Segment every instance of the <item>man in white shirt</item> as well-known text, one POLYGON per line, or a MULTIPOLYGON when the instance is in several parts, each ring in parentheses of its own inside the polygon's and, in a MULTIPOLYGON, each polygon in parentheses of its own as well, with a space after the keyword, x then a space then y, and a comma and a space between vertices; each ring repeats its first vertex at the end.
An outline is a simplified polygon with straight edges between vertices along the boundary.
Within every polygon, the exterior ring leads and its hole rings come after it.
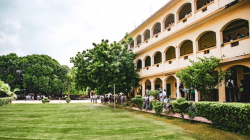
POLYGON ((149 93, 149 90, 147 88, 146 90, 146 95, 150 94, 149 93))
POLYGON ((162 96, 163 96, 162 91, 160 91, 159 95, 158 99, 159 98, 160 101, 162 96))
POLYGON ((166 96, 166 90, 164 88, 163 95, 164 100, 166 96))
POLYGON ((91 100, 91 104, 93 100, 93 95, 90 96, 91 100))

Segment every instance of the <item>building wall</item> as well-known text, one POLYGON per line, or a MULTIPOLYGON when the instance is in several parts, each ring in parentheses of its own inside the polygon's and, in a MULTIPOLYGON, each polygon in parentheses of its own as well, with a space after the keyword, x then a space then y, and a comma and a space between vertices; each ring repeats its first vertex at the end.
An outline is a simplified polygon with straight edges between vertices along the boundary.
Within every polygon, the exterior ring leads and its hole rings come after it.
MULTIPOLYGON (((135 63, 140 59, 142 62, 142 68, 140 72, 138 72, 143 86, 145 79, 149 79, 151 82, 151 89, 154 89, 155 82, 154 79, 158 78, 162 78, 162 87, 166 90, 166 84, 170 79, 165 78, 169 76, 174 76, 175 72, 191 64, 188 59, 190 59, 194 61, 198 61, 198 57, 207 56, 205 57, 214 56, 220 58, 225 55, 224 59, 229 59, 243 55, 250 54, 250 39, 249 37, 239 40, 239 45, 236 47, 231 47, 231 43, 226 43, 222 47, 223 41, 223 35, 222 33, 224 28, 235 19, 242 19, 250 21, 250 14, 246 14, 250 12, 250 1, 246 0, 239 4, 235 6, 225 9, 224 5, 229 3, 232 1, 224 0, 216 0, 212 3, 207 6, 208 11, 204 12, 200 10, 196 10, 196 5, 194 0, 175 0, 177 1, 173 6, 169 7, 160 15, 154 18, 150 21, 134 31, 130 34, 135 40, 138 35, 141 35, 143 38, 143 34, 148 28, 150 31, 150 38, 147 43, 145 42, 141 44, 139 48, 135 47, 133 51, 139 55, 136 56, 135 63), (205 55, 204 50, 199 50, 198 42, 200 37, 208 31, 213 31, 216 35, 216 46, 208 49, 209 53, 205 55), (192 15, 187 18, 187 22, 183 23, 184 22, 178 20, 178 16, 177 14, 181 6, 188 2, 192 3, 192 15), (181 57, 181 51, 180 47, 188 40, 191 40, 193 45, 193 53, 181 57), (171 27, 171 31, 165 30, 164 31, 165 25, 164 21, 170 13, 173 13, 175 18, 175 25, 171 27), (165 61, 167 57, 165 53, 170 46, 175 47, 175 54, 176 58, 169 61, 165 61), (161 32, 156 39, 156 37, 152 37, 153 33, 152 30, 157 22, 160 22, 162 26, 161 32), (155 65, 154 63, 155 55, 158 51, 162 53, 162 62, 155 65), (147 56, 151 56, 151 66, 145 68, 145 60, 147 56)), ((179 84, 179 79, 175 77, 177 84, 176 90, 171 92, 172 97, 175 97, 175 92, 178 88, 179 84)), ((229 63, 222 68, 226 70, 226 67, 233 65, 233 63, 229 63)), ((222 95, 219 97, 221 101, 225 101, 225 97, 222 95)), ((219 92, 223 95, 223 88, 219 88, 219 92)), ((250 62, 248 61, 243 64, 249 66, 250 66, 250 62)), ((142 92, 145 92, 145 89, 142 89, 142 92)), ((172 90, 176 87, 171 87, 172 90)))

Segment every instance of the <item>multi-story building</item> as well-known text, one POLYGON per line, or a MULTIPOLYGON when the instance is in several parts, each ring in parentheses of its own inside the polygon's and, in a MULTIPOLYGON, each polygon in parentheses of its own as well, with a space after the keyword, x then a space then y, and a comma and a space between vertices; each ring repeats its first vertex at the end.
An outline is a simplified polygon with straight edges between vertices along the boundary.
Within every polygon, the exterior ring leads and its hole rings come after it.
MULTIPOLYGON (((241 84, 244 82, 244 86, 250 88, 250 44, 249 31, 250 9, 250 0, 172 0, 165 5, 130 33, 134 40, 134 42, 129 46, 137 55, 134 62, 139 70, 140 80, 139 84, 142 85, 137 89, 135 89, 135 93, 139 94, 141 92, 144 96, 146 88, 153 90, 161 87, 167 91, 168 95, 170 95, 174 98, 180 97, 179 89, 180 79, 175 76, 176 72, 183 68, 184 68, 191 64, 189 60, 198 61, 198 57, 207 56, 205 57, 215 56, 219 58, 225 56, 221 62, 222 70, 226 72, 230 69, 233 71, 231 78, 234 82, 235 87, 239 89, 241 84)), ((234 96, 230 100, 228 89, 223 83, 218 89, 217 99, 213 99, 221 102, 228 101, 235 101, 234 96)), ((249 93, 243 95, 235 90, 236 97, 237 101, 245 101, 250 99, 249 93)), ((196 100, 201 99, 199 92, 196 91, 195 96, 196 100)), ((245 91, 250 91, 249 89, 245 89, 245 91)))

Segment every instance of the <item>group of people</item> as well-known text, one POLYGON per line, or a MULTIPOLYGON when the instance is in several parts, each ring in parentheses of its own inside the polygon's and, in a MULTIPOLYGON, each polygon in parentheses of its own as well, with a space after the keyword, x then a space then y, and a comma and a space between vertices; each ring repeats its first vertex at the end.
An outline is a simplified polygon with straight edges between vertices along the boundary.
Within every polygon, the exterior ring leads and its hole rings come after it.
POLYGON ((183 83, 180 83, 179 90, 180 94, 181 92, 181 97, 184 98, 185 98, 185 91, 187 94, 187 100, 190 101, 195 101, 195 89, 191 87, 189 88, 184 88, 183 83))
POLYGON ((97 95, 96 94, 92 94, 91 97, 91 103, 97 103, 97 95))
POLYGON ((190 12, 186 12, 186 13, 184 17, 185 18, 193 13, 192 12, 191 10, 190 12))
POLYGON ((154 35, 159 33, 160 31, 161 30, 157 29, 154 31, 154 35))
MULTIPOLYGON (((208 0, 210 1, 206 1, 206 3, 203 3, 203 7, 207 5, 213 1, 214 0, 208 0)), ((205 8, 204 7, 203 12, 207 10, 207 8, 205 8)))
MULTIPOLYGON (((249 36, 249 32, 245 35, 242 33, 238 33, 237 35, 237 39, 242 39, 240 38, 248 37, 249 36)), ((224 43, 233 41, 233 40, 230 34, 226 37, 228 38, 223 38, 223 41, 224 43)))
POLYGON ((170 22, 172 23, 168 22, 167 25, 169 25, 165 28, 172 27, 170 26, 174 25, 174 21, 170 22))

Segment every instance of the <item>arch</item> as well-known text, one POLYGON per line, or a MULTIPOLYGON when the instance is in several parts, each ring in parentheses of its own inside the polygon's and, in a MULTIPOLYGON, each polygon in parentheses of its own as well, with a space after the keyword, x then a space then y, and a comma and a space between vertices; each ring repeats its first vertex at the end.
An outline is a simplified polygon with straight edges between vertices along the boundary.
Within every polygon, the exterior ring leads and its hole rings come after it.
POLYGON ((223 40, 224 43, 229 42, 233 40, 235 40, 239 38, 242 38, 243 36, 240 37, 236 35, 239 33, 243 34, 244 36, 249 35, 249 21, 244 19, 238 19, 240 18, 232 20, 223 26, 221 30, 222 34, 223 40))
POLYGON ((154 58, 154 64, 156 64, 162 62, 162 53, 160 51, 156 51, 158 52, 155 52, 153 56, 154 58))
POLYGON ((206 31, 204 32, 197 37, 196 41, 198 41, 198 50, 202 50, 208 48, 216 46, 216 33, 213 31, 206 31))
POLYGON ((136 45, 142 44, 140 43, 142 42, 141 35, 138 35, 136 38, 136 45))
POLYGON ((173 25, 175 22, 174 15, 175 14, 171 13, 167 15, 163 21, 164 27, 164 28, 168 28, 168 27, 173 25))
POLYGON ((153 35, 157 34, 161 32, 161 24, 162 23, 158 22, 157 23, 156 22, 152 28, 152 31, 153 35))
POLYGON ((162 79, 157 77, 157 79, 156 77, 153 81, 155 86, 155 90, 158 90, 160 87, 162 90, 163 84, 162 86, 163 82, 162 79))
POLYGON ((169 46, 164 52, 166 57, 165 60, 165 61, 170 60, 176 58, 176 51, 175 47, 171 46, 169 46))
POLYGON ((137 69, 141 69, 142 67, 142 63, 141 59, 138 59, 136 63, 137 65, 137 69))
POLYGON ((145 67, 151 66, 151 57, 150 56, 146 56, 144 60, 145 62, 145 67))
POLYGON ((151 84, 152 84, 150 80, 148 79, 147 79, 144 81, 145 85, 145 89, 147 89, 151 90, 151 84))
POLYGON ((184 4, 179 8, 177 13, 178 17, 177 19, 180 20, 186 17, 184 16, 187 16, 188 13, 188 15, 192 13, 192 10, 191 3, 186 3, 184 4))
POLYGON ((190 40, 186 40, 184 41, 179 45, 180 51, 180 56, 181 56, 193 53, 193 42, 190 40))
MULTIPOLYGON (((205 6, 210 3, 208 0, 196 0, 196 9, 198 10, 204 6, 205 6)), ((212 1, 211 0, 211 2, 212 2, 212 1)))
POLYGON ((150 38, 150 30, 148 28, 147 31, 146 29, 143 35, 144 37, 144 41, 145 41, 150 38))
POLYGON ((250 70, 249 66, 241 65, 232 65, 234 66, 230 66, 227 68, 227 72, 229 70, 231 71, 231 75, 225 80, 227 85, 229 85, 231 80, 232 82, 233 80, 233 86, 237 88, 238 89, 242 88, 245 90, 242 92, 238 92, 234 90, 231 89, 230 86, 225 86, 225 90, 226 100, 228 102, 238 102, 236 101, 245 102, 250 102, 250 97, 248 93, 250 92, 250 70))

